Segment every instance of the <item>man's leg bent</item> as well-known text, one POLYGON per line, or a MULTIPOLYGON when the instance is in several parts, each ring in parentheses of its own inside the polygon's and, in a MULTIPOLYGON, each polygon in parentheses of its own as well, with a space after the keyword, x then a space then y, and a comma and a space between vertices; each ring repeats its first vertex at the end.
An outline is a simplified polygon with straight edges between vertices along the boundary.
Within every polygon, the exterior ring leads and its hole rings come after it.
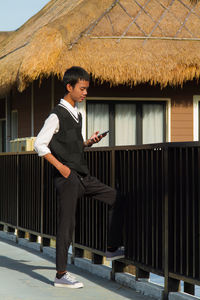
POLYGON ((123 229, 124 213, 123 204, 116 190, 104 184, 96 178, 91 176, 88 176, 84 178, 83 183, 85 187, 85 194, 86 196, 90 196, 97 200, 98 200, 107 204, 109 204, 109 216, 108 241, 108 246, 115 248, 116 248, 122 245, 122 237, 123 229))

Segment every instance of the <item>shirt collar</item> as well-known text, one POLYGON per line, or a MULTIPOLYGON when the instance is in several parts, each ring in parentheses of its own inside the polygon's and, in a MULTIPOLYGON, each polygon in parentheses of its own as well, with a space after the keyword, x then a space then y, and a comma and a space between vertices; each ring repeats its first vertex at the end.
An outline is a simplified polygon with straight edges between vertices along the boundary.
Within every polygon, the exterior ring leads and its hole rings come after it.
POLYGON ((68 110, 77 118, 78 118, 78 110, 76 106, 74 107, 68 102, 66 100, 62 99, 60 100, 60 104, 61 104, 68 110))

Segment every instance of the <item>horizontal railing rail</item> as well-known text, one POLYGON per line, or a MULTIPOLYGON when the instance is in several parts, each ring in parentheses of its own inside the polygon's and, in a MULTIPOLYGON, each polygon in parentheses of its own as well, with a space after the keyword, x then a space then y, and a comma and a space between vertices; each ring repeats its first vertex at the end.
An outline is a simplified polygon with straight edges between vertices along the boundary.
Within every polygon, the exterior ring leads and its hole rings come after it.
MULTIPOLYGON (((194 285, 200 285, 200 223, 199 219, 200 211, 200 144, 196 142, 186 142, 184 143, 169 143, 135 146, 127 146, 86 149, 85 154, 91 175, 98 177, 101 181, 117 189, 123 202, 125 221, 123 232, 124 236, 125 258, 115 265, 115 270, 122 270, 125 265, 131 264, 137 267, 136 277, 148 277, 150 272, 163 276, 165 280, 164 298, 167 298, 169 291, 177 291, 181 280, 185 281, 185 291, 194 294, 194 285)), ((42 236, 42 245, 48 244, 48 239, 56 237, 56 194, 53 185, 53 168, 48 162, 39 157, 34 152, 26 153, 0 153, 0 224, 5 225, 18 230, 20 234, 27 231, 34 235, 42 236)), ((78 201, 75 235, 73 246, 75 255, 81 255, 84 249, 89 250, 93 253, 94 262, 101 262, 107 246, 108 206, 93 199, 83 198, 78 201)))

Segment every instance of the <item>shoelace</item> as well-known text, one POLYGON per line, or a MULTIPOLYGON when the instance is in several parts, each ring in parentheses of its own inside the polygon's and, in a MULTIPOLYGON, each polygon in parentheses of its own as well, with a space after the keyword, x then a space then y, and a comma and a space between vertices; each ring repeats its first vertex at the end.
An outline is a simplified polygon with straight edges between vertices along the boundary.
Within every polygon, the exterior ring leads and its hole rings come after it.
POLYGON ((74 283, 75 282, 77 281, 76 278, 69 273, 67 273, 69 272, 65 273, 64 278, 68 280, 69 280, 74 283))

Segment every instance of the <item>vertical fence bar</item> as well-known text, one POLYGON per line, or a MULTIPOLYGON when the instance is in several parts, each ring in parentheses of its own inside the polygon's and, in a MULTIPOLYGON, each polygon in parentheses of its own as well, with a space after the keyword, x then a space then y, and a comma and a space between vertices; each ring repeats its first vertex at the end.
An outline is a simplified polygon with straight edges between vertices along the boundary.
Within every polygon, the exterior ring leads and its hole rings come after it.
POLYGON ((180 158, 180 175, 179 173, 180 179, 180 238, 181 236, 180 245, 180 273, 185 273, 185 266, 183 257, 184 257, 183 249, 185 248, 184 241, 185 224, 183 224, 185 219, 184 218, 184 207, 185 195, 185 191, 182 189, 185 188, 185 181, 183 181, 183 176, 180 176, 181 173, 182 175, 184 171, 185 173, 185 163, 183 167, 184 159, 184 153, 182 147, 180 150, 179 148, 180 158))
POLYGON ((46 239, 45 239, 43 235, 44 229, 44 158, 40 158, 40 169, 41 179, 40 186, 41 184, 40 197, 41 212, 40 219, 40 229, 41 241, 40 250, 43 251, 43 247, 45 246, 49 246, 49 244, 46 239))
POLYGON ((168 170, 168 152, 165 148, 164 153, 164 157, 165 183, 164 205, 164 216, 165 222, 164 227, 165 225, 164 232, 165 236, 164 245, 164 253, 165 251, 164 260, 164 275, 165 279, 164 288, 164 300, 167 300, 168 298, 169 286, 169 274, 168 276, 169 270, 169 264, 168 266, 169 260, 169 256, 168 258, 169 252, 169 245, 168 247, 169 238, 168 233, 169 235, 168 228, 168 205, 169 207, 168 198, 169 193, 168 186, 168 175, 169 177, 168 170))
MULTIPOLYGON (((141 205, 141 239, 141 260, 144 264, 145 258, 145 241, 144 243, 145 235, 145 227, 144 223, 145 219, 144 215, 145 205, 145 190, 143 187, 141 190, 141 199, 140 197, 141 205)), ((141 155, 141 186, 144 187, 145 185, 145 183, 144 178, 145 180, 144 173, 145 173, 144 170, 145 163, 144 162, 144 150, 142 150, 141 155)))
POLYGON ((190 215, 189 198, 189 163, 189 149, 186 148, 185 150, 186 162, 186 189, 185 193, 186 197, 185 214, 186 220, 186 276, 189 276, 189 246, 190 248, 189 241, 190 237, 189 236, 189 221, 190 215))
POLYGON ((178 177, 180 181, 180 176, 176 174, 178 167, 177 169, 176 151, 173 151, 173 175, 175 175, 171 178, 173 178, 173 183, 170 184, 173 184, 174 194, 174 215, 173 221, 174 229, 173 234, 174 232, 173 247, 173 268, 176 273, 177 271, 177 260, 179 256, 179 255, 177 252, 178 250, 176 246, 177 246, 178 236, 181 234, 178 232, 177 223, 177 216, 179 208, 178 205, 177 189, 178 179, 178 177))
POLYGON ((164 285, 164 289, 163 300, 167 300, 170 292, 176 292, 179 290, 180 286, 180 281, 176 279, 169 277, 169 272, 170 260, 171 246, 170 242, 171 238, 171 234, 173 234, 173 230, 170 230, 169 226, 170 208, 170 201, 172 201, 173 200, 168 197, 172 194, 171 191, 172 187, 169 183, 169 179, 172 175, 173 178, 173 167, 169 165, 169 158, 171 153, 170 149, 166 147, 164 151, 164 167, 165 173, 164 171, 165 181, 165 186, 164 207, 164 212, 165 226, 164 231, 165 237, 164 242, 165 240, 164 249, 165 254, 164 257, 165 261, 164 262, 164 277, 165 281, 164 285))
POLYGON ((16 228, 17 230, 17 235, 16 242, 18 242, 19 232, 18 233, 19 221, 19 179, 20 181, 19 176, 19 154, 17 154, 17 180, 16 178, 17 182, 17 192, 16 190, 17 196, 16 194, 17 200, 17 205, 16 209, 18 210, 16 210, 17 218, 16 228))
POLYGON ((145 157, 146 163, 145 174, 146 176, 145 185, 146 195, 145 193, 146 199, 146 208, 145 212, 146 222, 146 229, 145 246, 146 251, 145 260, 145 264, 149 264, 149 235, 150 237, 149 232, 149 217, 150 211, 149 206, 150 208, 149 193, 149 161, 148 157, 149 151, 147 150, 145 150, 145 157))
POLYGON ((155 158, 156 156, 155 163, 155 185, 156 183, 155 192, 155 202, 156 208, 155 206, 156 224, 156 245, 155 262, 156 268, 158 268, 159 264, 158 265, 159 257, 159 151, 158 147, 155 151, 155 158))
POLYGON ((167 182, 165 182, 165 177, 167 174, 165 170, 165 169, 167 165, 166 157, 166 151, 164 147, 162 150, 162 187, 163 185, 162 194, 162 258, 161 256, 162 262, 162 269, 165 277, 165 244, 167 241, 165 242, 165 222, 166 215, 165 212, 165 190, 167 187, 167 182))
MULTIPOLYGON (((200 204, 198 200, 198 206, 197 210, 198 216, 198 230, 197 228, 198 232, 197 245, 197 256, 198 264, 196 264, 196 268, 197 278, 200 278, 200 271, 199 267, 200 259, 200 222, 199 218, 200 214, 200 204)), ((197 199, 200 199, 200 149, 198 146, 197 152, 198 150, 197 156, 198 154, 198 163, 197 165, 198 169, 197 186, 197 199)))
POLYGON ((196 174, 195 173, 195 167, 194 163, 195 159, 195 148, 192 148, 191 151, 191 169, 192 173, 191 178, 191 201, 191 213, 192 217, 191 226, 191 248, 192 262, 191 260, 192 269, 190 273, 194 279, 196 276, 195 267, 196 263, 196 259, 195 242, 195 236, 197 236, 196 227, 195 225, 197 221, 196 219, 195 208, 195 191, 194 178, 196 174))
POLYGON ((152 202, 151 209, 151 233, 152 249, 151 251, 152 255, 151 260, 152 262, 152 266, 155 267, 155 254, 154 256, 155 250, 155 242, 154 244, 155 238, 155 213, 154 196, 154 151, 155 150, 151 149, 151 174, 150 178, 151 182, 151 204, 152 202))
POLYGON ((111 159, 110 163, 111 173, 111 187, 115 188, 115 151, 113 150, 111 150, 111 159))

